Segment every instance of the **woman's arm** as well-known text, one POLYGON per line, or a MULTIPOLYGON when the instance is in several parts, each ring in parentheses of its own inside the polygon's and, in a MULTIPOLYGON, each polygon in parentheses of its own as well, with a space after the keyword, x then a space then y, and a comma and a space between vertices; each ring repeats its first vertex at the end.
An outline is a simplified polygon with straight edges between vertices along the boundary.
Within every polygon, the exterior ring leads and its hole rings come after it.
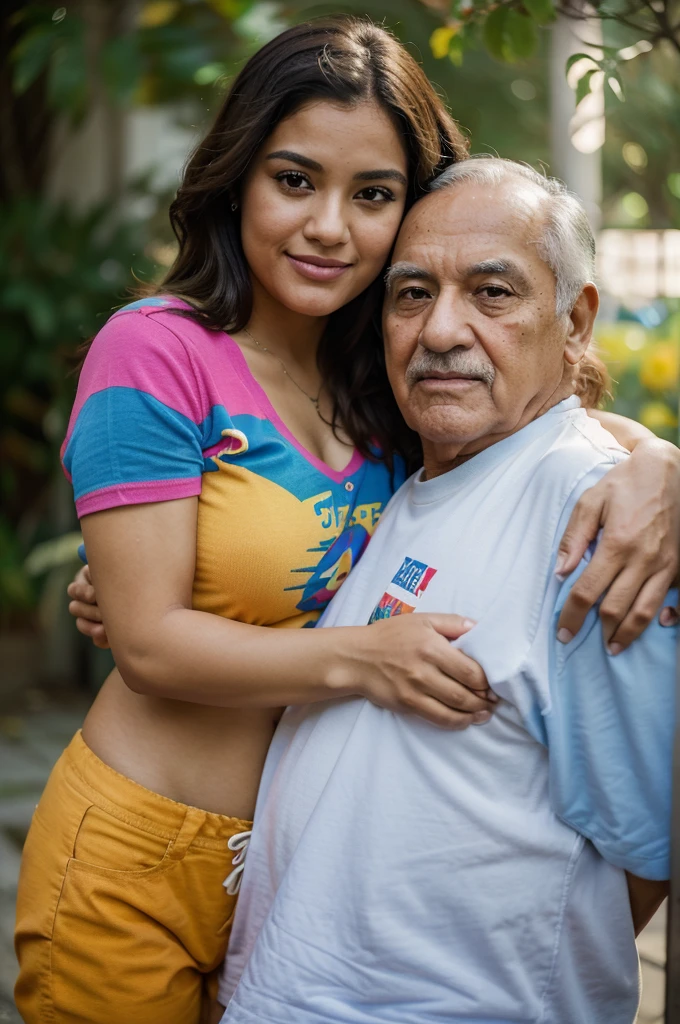
POLYGON ((123 679, 134 692, 216 706, 272 707, 358 694, 392 710, 410 711, 441 725, 457 729, 486 718, 493 706, 481 668, 447 642, 473 625, 455 615, 410 615, 361 627, 312 630, 278 630, 250 625, 191 609, 195 561, 197 498, 116 508, 86 516, 81 520, 92 576, 111 647, 123 679))
POLYGON ((656 439, 654 433, 636 421, 611 412, 588 408, 586 412, 601 423, 603 427, 611 433, 620 445, 632 452, 640 441, 656 439))
MULTIPOLYGON (((559 620, 560 638, 567 641, 579 631, 590 608, 604 595, 600 609, 605 639, 613 655, 624 649, 640 634, 658 613, 678 571, 680 538, 680 451, 672 444, 657 438, 641 425, 618 415, 587 409, 632 453, 630 459, 614 468, 602 481, 583 495, 575 508, 561 542, 558 571, 565 576, 575 569, 591 542, 602 532, 596 551, 589 565, 572 589, 559 620)), ((675 618, 665 609, 661 623, 670 625, 675 618)))

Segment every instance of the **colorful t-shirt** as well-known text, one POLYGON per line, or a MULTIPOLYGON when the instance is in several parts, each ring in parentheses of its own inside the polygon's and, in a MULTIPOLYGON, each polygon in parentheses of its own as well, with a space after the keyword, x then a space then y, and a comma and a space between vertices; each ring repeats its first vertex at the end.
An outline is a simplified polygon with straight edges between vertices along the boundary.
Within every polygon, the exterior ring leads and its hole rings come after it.
POLYGON ((224 333, 211 331, 172 311, 186 305, 175 299, 158 297, 133 302, 113 315, 95 339, 85 361, 62 453, 63 466, 73 484, 79 516, 118 506, 199 496, 193 607, 252 624, 276 626, 312 626, 364 550, 387 501, 405 477, 401 463, 391 475, 383 461, 366 459, 355 451, 345 469, 337 472, 303 448, 282 422, 250 370, 236 342, 224 333))

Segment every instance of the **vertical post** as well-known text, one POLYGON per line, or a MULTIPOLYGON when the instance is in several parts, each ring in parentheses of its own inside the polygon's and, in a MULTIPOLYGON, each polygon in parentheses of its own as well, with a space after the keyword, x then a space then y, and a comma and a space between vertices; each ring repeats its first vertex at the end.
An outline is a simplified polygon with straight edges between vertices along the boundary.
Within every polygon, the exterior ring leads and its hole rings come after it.
POLYGON ((551 162, 550 172, 564 180, 568 187, 578 194, 585 205, 594 231, 600 227, 600 205, 602 194, 601 148, 604 141, 604 101, 601 83, 576 108, 575 93, 571 83, 567 81, 565 70, 567 59, 575 53, 592 53, 601 57, 602 34, 600 22, 596 19, 567 18, 561 14, 552 28, 550 66, 551 162))
MULTIPOLYGON (((665 1017, 666 1024, 678 1024, 680 1020, 680 713, 680 658, 679 656, 676 671, 676 722, 672 774, 671 850, 670 873, 670 892, 667 911, 666 1002, 665 1017)), ((676 338, 676 344, 680 345, 680 338, 676 338)), ((680 428, 677 442, 680 444, 680 428)), ((680 410, 680 393, 678 406, 680 410)))

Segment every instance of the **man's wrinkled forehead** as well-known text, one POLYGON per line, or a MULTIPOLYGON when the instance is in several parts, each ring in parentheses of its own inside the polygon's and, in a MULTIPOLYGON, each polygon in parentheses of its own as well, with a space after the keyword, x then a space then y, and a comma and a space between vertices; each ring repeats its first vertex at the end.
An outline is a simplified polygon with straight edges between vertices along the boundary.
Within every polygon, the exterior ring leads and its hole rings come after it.
POLYGON ((419 201, 409 212, 397 237, 392 262, 422 264, 424 254, 429 256, 428 263, 453 262, 463 250, 480 260, 495 258, 503 248, 511 248, 531 262, 538 259, 535 244, 540 238, 545 206, 545 198, 530 185, 511 179, 494 186, 465 182, 433 192, 419 201))

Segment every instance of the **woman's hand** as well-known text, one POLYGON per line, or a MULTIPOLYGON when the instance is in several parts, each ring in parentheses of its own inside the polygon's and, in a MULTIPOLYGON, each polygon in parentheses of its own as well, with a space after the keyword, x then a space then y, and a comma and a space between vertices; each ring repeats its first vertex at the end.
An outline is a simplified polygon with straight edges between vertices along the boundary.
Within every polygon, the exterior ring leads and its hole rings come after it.
MULTIPOLYGON (((449 641, 462 635, 475 625, 472 621, 453 614, 416 614, 395 617, 352 629, 354 637, 343 642, 345 657, 339 668, 338 684, 342 691, 361 694, 377 705, 396 712, 415 714, 434 724, 451 729, 461 729, 488 721, 498 697, 490 690, 482 668, 461 651, 452 647, 449 641)), ((321 632, 338 635, 345 631, 340 628, 321 632)))
POLYGON ((386 707, 414 712, 439 724, 454 728, 487 719, 493 703, 480 668, 461 652, 452 649, 448 641, 467 631, 473 624, 456 616, 408 615, 369 626, 310 629, 277 629, 233 620, 192 608, 198 499, 194 497, 104 510, 82 517, 81 524, 99 604, 118 669, 125 683, 134 693, 220 707, 271 708, 363 694, 386 707))
POLYGON ((66 590, 70 599, 69 608, 70 614, 76 618, 76 626, 81 633, 90 638, 96 647, 106 650, 110 647, 100 610, 97 604, 95 590, 92 583, 89 565, 85 565, 80 569, 66 590))
MULTIPOLYGON (((567 643, 580 629, 590 609, 604 593, 600 611, 605 641, 611 654, 617 654, 639 636, 658 612, 678 573, 680 532, 680 452, 673 444, 657 439, 645 439, 636 445, 629 459, 614 468, 594 487, 584 493, 574 510, 561 542, 557 571, 566 576, 575 569, 590 543, 595 540, 601 527, 603 532, 591 561, 572 589, 558 622, 558 638, 567 643)), ((671 624, 675 617, 665 608, 660 619, 665 626, 671 624)))

